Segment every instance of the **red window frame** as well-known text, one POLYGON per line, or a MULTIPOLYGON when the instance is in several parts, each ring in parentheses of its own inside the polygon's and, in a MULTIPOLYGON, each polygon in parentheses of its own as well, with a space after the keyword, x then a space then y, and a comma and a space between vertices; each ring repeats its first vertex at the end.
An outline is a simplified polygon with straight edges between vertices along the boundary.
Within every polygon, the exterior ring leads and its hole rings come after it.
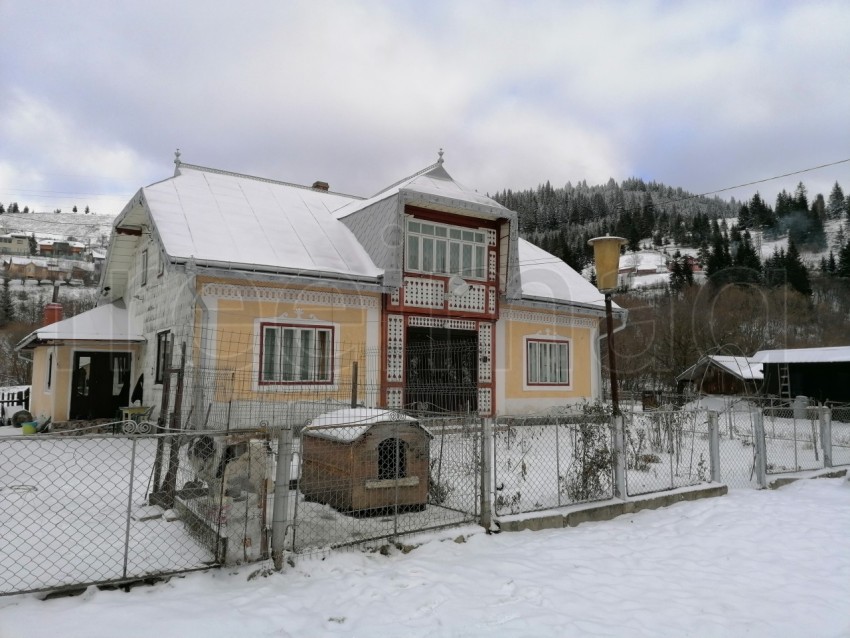
POLYGON ((260 345, 258 375, 258 385, 263 386, 329 386, 335 384, 335 371, 334 367, 335 351, 335 326, 323 324, 309 324, 274 322, 260 322, 260 345), (266 337, 267 328, 279 328, 278 336, 283 329, 302 330, 313 330, 315 335, 317 331, 324 331, 329 333, 327 361, 329 375, 327 380, 302 379, 284 380, 265 380, 266 363, 265 359, 266 337))

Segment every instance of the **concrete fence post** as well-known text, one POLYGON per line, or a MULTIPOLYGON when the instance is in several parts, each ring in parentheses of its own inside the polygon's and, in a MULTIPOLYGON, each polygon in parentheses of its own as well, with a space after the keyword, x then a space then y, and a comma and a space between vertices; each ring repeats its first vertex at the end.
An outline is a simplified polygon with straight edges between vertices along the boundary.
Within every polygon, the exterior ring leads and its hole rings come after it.
POLYGON ((764 426, 763 413, 759 410, 753 414, 754 434, 755 462, 755 471, 758 484, 760 488, 767 488, 767 469, 766 446, 764 426))
POLYGON ((493 419, 489 418, 482 419, 481 436, 481 460, 480 467, 481 471, 480 512, 480 525, 489 531, 492 523, 492 496, 493 440, 494 427, 493 426, 493 419))
POLYGON ((819 417, 820 433, 823 456, 824 467, 829 468, 833 467, 832 454, 832 415, 829 406, 819 406, 819 417))
POLYGON ((627 497, 626 478, 626 455, 624 429, 624 419, 622 415, 616 415, 612 417, 612 438, 614 450, 614 476, 613 497, 626 500, 627 497))
POLYGON ((710 466, 710 481, 718 483, 721 481, 720 463, 719 426, 719 416, 717 412, 713 411, 708 411, 709 442, 710 466))
POLYGON ((274 567, 278 571, 282 569, 285 546, 286 533, 289 523, 289 512, 292 448, 292 430, 291 425, 285 425, 278 432, 277 462, 275 479, 272 522, 272 556, 274 567))

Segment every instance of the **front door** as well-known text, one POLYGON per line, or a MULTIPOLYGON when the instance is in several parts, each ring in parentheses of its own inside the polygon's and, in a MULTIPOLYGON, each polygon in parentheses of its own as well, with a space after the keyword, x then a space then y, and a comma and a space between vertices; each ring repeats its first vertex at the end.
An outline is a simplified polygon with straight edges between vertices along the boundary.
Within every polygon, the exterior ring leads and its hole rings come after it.
POLYGON ((433 411, 458 412, 477 412, 478 360, 478 333, 475 331, 412 327, 408 329, 405 349, 406 371, 404 404, 406 408, 433 411))
POLYGON ((75 352, 73 364, 70 410, 69 419, 117 418, 119 407, 128 405, 130 388, 130 352, 102 352, 75 352))

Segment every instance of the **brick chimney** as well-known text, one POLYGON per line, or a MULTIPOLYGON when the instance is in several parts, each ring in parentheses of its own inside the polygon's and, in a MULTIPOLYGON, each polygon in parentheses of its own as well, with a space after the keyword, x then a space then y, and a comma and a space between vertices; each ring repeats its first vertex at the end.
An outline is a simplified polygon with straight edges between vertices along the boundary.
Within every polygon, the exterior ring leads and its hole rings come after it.
POLYGON ((329 185, 327 182, 321 181, 315 181, 312 186, 313 189, 324 191, 326 192, 329 191, 329 185))
POLYGON ((59 282, 54 280, 54 285, 52 299, 51 303, 45 305, 43 312, 43 327, 57 322, 63 319, 63 306, 58 302, 59 282))

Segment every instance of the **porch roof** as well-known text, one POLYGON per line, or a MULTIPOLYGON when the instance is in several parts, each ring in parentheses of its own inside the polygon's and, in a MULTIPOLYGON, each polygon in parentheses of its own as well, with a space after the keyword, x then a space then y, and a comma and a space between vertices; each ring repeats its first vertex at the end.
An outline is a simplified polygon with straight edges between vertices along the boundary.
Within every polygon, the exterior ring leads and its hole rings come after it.
POLYGON ((136 332, 131 326, 131 318, 123 302, 114 302, 34 330, 17 344, 16 350, 28 349, 41 342, 61 340, 140 342, 146 341, 144 336, 136 332))

